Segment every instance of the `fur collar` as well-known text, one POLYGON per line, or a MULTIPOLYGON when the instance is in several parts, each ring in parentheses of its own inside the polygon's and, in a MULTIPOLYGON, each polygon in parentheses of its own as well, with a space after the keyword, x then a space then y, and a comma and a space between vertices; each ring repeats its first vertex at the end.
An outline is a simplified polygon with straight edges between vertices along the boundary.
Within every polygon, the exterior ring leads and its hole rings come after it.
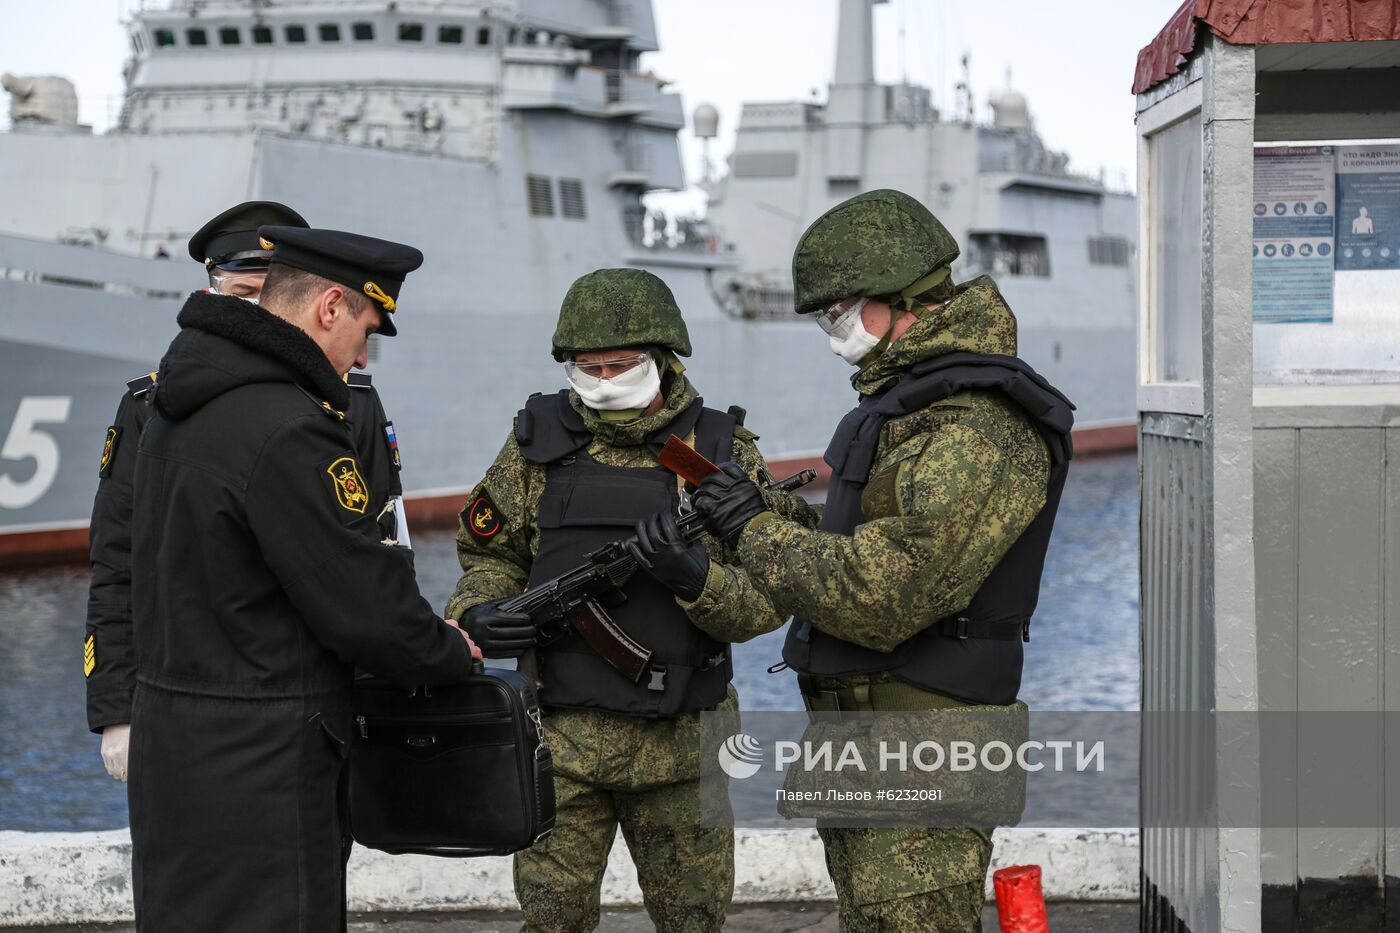
POLYGON ((321 348, 301 329, 266 310, 241 298, 196 292, 189 296, 177 319, 178 326, 213 334, 272 358, 290 367, 335 408, 342 411, 349 406, 349 389, 345 382, 334 370, 321 348))

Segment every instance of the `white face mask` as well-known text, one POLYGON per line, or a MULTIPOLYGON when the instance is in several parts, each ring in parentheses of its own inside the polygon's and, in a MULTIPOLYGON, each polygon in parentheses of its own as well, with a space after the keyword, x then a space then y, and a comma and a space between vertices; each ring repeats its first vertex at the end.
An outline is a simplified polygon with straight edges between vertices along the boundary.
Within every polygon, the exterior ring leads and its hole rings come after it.
POLYGON ((599 378, 575 369, 569 373, 569 382, 587 407, 600 411, 622 411, 634 409, 645 409, 654 400, 660 389, 660 376, 653 360, 649 356, 646 361, 612 378, 599 378))
POLYGON ((829 344, 832 351, 850 365, 857 365, 880 341, 880 337, 870 334, 865 328, 858 312, 843 338, 834 333, 829 336, 829 344))

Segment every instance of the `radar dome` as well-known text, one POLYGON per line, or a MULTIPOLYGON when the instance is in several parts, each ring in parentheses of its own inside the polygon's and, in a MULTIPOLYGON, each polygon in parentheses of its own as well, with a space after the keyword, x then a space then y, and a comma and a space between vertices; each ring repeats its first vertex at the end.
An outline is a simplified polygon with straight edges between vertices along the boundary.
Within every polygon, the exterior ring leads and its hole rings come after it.
POLYGON ((694 135, 701 139, 709 139, 717 137, 718 131, 719 114, 717 108, 707 103, 702 103, 694 109, 693 116, 694 135))
POLYGON ((1018 131, 1026 131, 1031 129, 1031 120, 1026 96, 1013 90, 1007 89, 992 95, 990 102, 994 115, 993 123, 996 128, 1018 131))

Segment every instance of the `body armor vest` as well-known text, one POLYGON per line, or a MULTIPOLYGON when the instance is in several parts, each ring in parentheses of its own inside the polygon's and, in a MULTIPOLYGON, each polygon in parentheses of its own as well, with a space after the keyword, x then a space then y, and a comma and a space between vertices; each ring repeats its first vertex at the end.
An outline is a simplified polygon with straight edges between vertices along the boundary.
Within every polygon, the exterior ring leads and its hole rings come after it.
MULTIPOLYGON (((650 667, 637 684, 630 681, 572 631, 537 651, 542 704, 549 707, 591 708, 638 716, 671 717, 715 706, 723 700, 733 671, 728 644, 714 640, 691 624, 670 590, 639 569, 624 586, 625 602, 605 608, 616 622, 633 639, 653 652, 650 667)), ((579 414, 570 406, 566 390, 552 396, 533 395, 517 418, 516 437, 525 460, 546 466, 546 483, 538 505, 539 540, 527 586, 535 586, 582 564, 586 553, 606 543, 633 535, 635 522, 658 511, 678 509, 677 476, 662 467, 614 467, 600 463, 586 452, 593 438, 579 414)), ((696 449, 714 462, 732 460, 733 436, 738 417, 704 408, 699 399, 647 441, 655 453, 672 434, 684 439, 693 429, 696 449)))
POLYGON ((1074 405, 1019 358, 958 352, 922 361, 888 391, 866 397, 842 420, 824 457, 834 472, 820 530, 848 535, 869 518, 862 513, 861 496, 874 462, 884 424, 968 389, 996 389, 1021 407, 1033 421, 1049 448, 1050 468, 1045 506, 997 564, 961 613, 934 623, 886 653, 863 647, 817 630, 810 623, 794 618, 782 653, 788 665, 802 674, 833 675, 888 671, 917 686, 973 703, 1010 704, 1020 689, 1024 642, 1037 601, 1043 563, 1072 452, 1070 435, 1074 405))

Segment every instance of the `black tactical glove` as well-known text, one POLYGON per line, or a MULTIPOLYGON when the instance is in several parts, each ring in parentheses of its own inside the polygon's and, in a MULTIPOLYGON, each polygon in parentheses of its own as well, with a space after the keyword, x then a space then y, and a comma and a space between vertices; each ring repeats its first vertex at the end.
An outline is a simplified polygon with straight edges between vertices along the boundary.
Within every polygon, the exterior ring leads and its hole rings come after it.
POLYGON ((741 467, 731 461, 721 465, 721 470, 706 477, 692 497, 692 506, 701 516, 707 532, 731 545, 750 520, 769 509, 758 486, 746 476, 741 467))
POLYGON ((700 541, 685 542, 675 516, 668 511, 654 514, 638 522, 636 526, 636 540, 628 543, 628 549, 640 567, 686 602, 692 602, 702 593, 709 570, 709 557, 700 541))
POLYGON ((486 658, 501 658, 518 657, 535 645, 536 628, 528 614, 502 611, 498 607, 499 601, 491 601, 472 607, 461 621, 461 625, 486 658))

